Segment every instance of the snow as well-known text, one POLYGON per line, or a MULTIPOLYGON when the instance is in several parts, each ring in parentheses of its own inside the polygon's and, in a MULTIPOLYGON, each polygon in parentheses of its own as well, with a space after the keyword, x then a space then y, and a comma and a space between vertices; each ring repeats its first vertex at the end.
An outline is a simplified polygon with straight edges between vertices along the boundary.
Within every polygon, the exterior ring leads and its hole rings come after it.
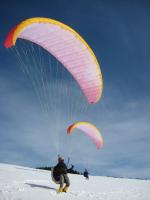
POLYGON ((125 179, 117 178, 106 177, 94 176, 90 176, 90 180, 86 180, 83 176, 79 175, 75 175, 69 174, 71 184, 70 189, 68 193, 64 193, 58 194, 57 191, 59 185, 57 185, 52 181, 50 172, 48 171, 41 170, 24 167, 4 164, 0 164, 0 200, 49 200, 75 200, 73 199, 80 200, 150 200, 150 180, 125 179))

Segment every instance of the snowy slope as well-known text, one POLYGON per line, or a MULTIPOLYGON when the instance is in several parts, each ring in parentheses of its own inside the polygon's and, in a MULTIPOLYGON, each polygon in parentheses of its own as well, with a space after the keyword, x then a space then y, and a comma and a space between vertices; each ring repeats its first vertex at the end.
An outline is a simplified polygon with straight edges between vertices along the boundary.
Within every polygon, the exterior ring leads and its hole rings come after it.
POLYGON ((57 194, 56 190, 59 186, 53 183, 51 179, 50 172, 46 171, 12 165, 0 164, 0 200, 49 200, 75 200, 73 199, 80 200, 140 200, 150 200, 150 180, 143 180, 125 179, 102 177, 90 176, 90 181, 85 180, 83 176, 77 175, 69 175, 71 184, 70 191, 67 193, 57 194))

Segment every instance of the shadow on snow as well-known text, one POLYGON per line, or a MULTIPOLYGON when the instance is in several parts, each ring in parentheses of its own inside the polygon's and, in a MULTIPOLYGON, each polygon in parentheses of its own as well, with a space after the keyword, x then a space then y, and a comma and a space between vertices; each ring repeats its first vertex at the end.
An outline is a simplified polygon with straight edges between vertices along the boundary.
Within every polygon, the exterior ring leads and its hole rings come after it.
POLYGON ((35 187, 40 188, 53 190, 57 191, 56 190, 55 188, 54 188, 42 185, 29 183, 25 183, 28 185, 33 188, 37 188, 35 187))

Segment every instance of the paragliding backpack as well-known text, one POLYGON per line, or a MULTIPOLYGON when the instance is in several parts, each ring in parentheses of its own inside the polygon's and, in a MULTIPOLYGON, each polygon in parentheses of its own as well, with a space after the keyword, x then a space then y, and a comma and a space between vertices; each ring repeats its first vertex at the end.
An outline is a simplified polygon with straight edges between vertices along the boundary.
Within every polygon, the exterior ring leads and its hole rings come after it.
POLYGON ((55 166, 51 169, 51 175, 52 179, 56 184, 60 184, 60 180, 59 182, 60 178, 58 171, 57 165, 55 166))

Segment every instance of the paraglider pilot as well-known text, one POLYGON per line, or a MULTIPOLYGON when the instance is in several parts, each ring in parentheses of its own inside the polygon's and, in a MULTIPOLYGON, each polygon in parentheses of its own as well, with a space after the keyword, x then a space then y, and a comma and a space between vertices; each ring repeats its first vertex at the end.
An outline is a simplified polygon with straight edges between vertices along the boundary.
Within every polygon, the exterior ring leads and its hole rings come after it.
POLYGON ((60 186, 58 191, 61 192, 67 192, 70 185, 69 176, 68 178, 67 171, 67 167, 65 163, 63 158, 62 157, 58 157, 58 163, 55 167, 55 171, 57 175, 58 178, 59 176, 59 182, 60 186), (65 182, 65 185, 66 183, 65 187, 63 187, 65 182))
POLYGON ((89 179, 89 174, 86 168, 83 174, 86 179, 89 179))

